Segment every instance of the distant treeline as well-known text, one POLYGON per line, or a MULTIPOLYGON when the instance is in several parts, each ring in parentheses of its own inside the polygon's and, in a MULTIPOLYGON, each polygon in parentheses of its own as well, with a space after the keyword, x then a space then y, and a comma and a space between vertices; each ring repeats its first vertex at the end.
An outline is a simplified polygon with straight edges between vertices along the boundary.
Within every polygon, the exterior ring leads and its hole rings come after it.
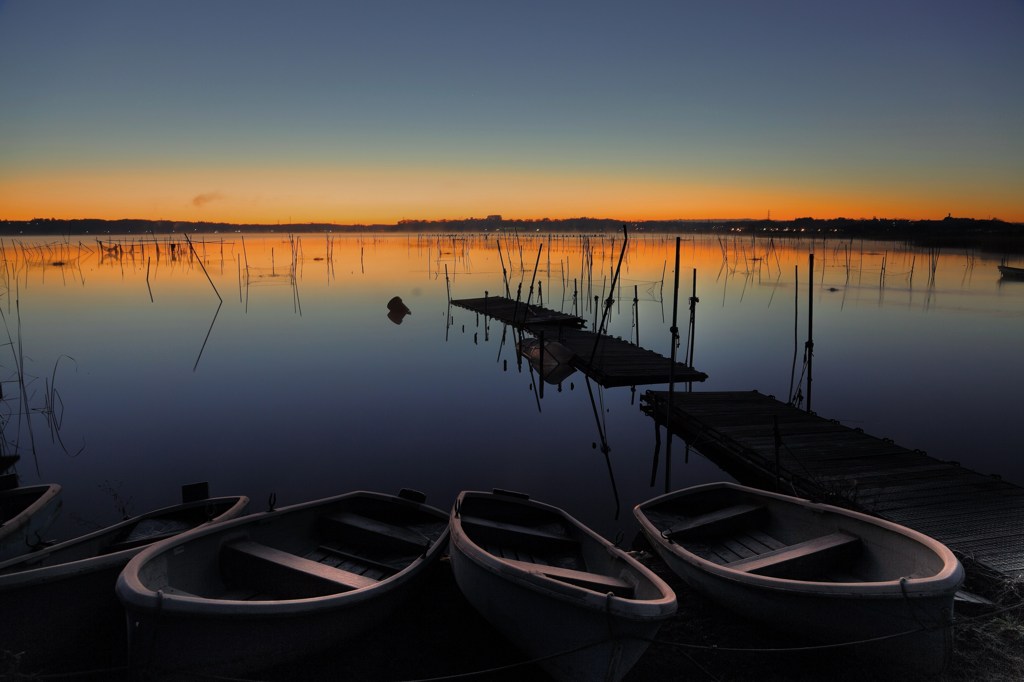
POLYGON ((628 222, 607 219, 587 218, 523 220, 487 217, 431 221, 421 220, 404 220, 392 225, 346 225, 315 223, 266 225, 142 220, 58 219, 35 219, 27 221, 0 221, 0 234, 14 236, 103 235, 165 235, 187 233, 353 233, 362 232, 385 233, 494 233, 511 232, 584 233, 595 234, 621 232, 624 223, 631 233, 687 234, 700 233, 736 234, 743 233, 780 237, 813 236, 907 241, 918 245, 954 248, 974 248, 1010 252, 1024 252, 1024 224, 997 220, 948 217, 941 220, 868 219, 817 219, 809 217, 786 221, 757 219, 703 220, 675 220, 628 222))

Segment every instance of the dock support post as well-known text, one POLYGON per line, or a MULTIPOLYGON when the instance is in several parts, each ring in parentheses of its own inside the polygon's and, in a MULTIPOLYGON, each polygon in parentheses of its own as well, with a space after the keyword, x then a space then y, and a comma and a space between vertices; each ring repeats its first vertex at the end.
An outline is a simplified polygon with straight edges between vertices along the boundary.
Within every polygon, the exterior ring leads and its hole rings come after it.
MULTIPOLYGON (((692 368, 693 364, 695 340, 695 318, 696 304, 700 301, 696 294, 697 282, 697 271, 694 267, 693 274, 692 294, 689 300, 689 307, 690 313, 688 334, 687 355, 687 365, 692 368)), ((692 381, 688 385, 692 390, 692 381)))
POLYGON ((679 273, 680 239, 677 235, 676 240, 675 257, 673 310, 672 325, 670 329, 671 335, 671 346, 669 374, 669 388, 665 422, 668 435, 666 446, 665 479, 665 493, 669 492, 671 488, 671 457, 672 435, 670 419, 672 413, 674 394, 674 373, 679 335, 677 323, 679 290, 679 273))
POLYGON ((812 395, 812 375, 813 353, 814 344, 813 339, 813 298, 814 266, 814 254, 812 250, 809 254, 808 315, 808 338, 806 346, 807 350, 807 404, 806 409, 808 413, 812 411, 811 401, 812 395))

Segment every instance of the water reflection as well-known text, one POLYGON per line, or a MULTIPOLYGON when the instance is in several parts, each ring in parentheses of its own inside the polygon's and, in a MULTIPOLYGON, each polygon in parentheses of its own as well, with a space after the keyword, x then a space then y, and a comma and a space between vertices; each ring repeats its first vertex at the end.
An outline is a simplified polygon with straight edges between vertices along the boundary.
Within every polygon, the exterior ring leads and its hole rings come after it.
POLYGON ((559 385, 577 370, 570 363, 575 354, 571 349, 556 341, 545 341, 539 338, 528 337, 521 340, 517 343, 517 350, 519 354, 528 360, 532 368, 540 375, 544 382, 554 385, 559 385))
MULTIPOLYGON (((55 238, 0 242, 0 297, 15 344, 0 348, 4 437, 18 452, 30 453, 26 421, 45 427, 47 382, 59 389, 60 432, 66 443, 89 443, 77 459, 46 438, 36 438, 36 457, 22 458, 43 480, 67 481, 65 507, 102 526, 118 513, 100 488, 104 481, 123 479, 126 493, 146 508, 157 506, 168 481, 209 480, 216 489, 264 500, 274 489, 284 504, 335 494, 344 488, 420 488, 441 508, 461 489, 519 488, 567 509, 611 537, 629 521, 614 513, 652 494, 651 454, 659 440, 635 402, 635 391, 591 387, 586 401, 573 391, 574 373, 558 380, 543 360, 517 371, 516 333, 490 327, 485 316, 448 306, 449 298, 520 292, 547 307, 583 317, 591 330, 606 318, 607 333, 670 356, 675 341, 663 291, 674 260, 675 236, 631 235, 625 250, 622 235, 477 234, 473 235, 190 235, 121 237, 77 242, 55 238), (412 314, 401 315, 402 334, 380 333, 397 322, 379 309, 397 293, 412 314), (77 369, 56 374, 51 371, 60 356, 74 357, 77 369), (518 400, 503 377, 527 377, 518 400), (19 375, 24 377, 29 407, 17 405, 19 375), (614 508, 603 494, 612 473, 614 508), (392 428, 394 414, 401 414, 405 429, 392 428)), ((680 275, 698 274, 695 331, 677 350, 710 375, 700 390, 752 390, 783 396, 794 394, 808 306, 807 255, 814 249, 814 410, 904 446, 1024 484, 1024 464, 1015 457, 1019 416, 1015 380, 1024 373, 1019 347, 1024 295, 997 271, 1000 255, 917 248, 898 243, 768 239, 723 235, 686 235, 681 241, 680 275)), ((712 464, 676 453, 664 484, 671 487, 724 477, 712 464)), ((659 454, 655 471, 666 471, 667 454, 659 454)))

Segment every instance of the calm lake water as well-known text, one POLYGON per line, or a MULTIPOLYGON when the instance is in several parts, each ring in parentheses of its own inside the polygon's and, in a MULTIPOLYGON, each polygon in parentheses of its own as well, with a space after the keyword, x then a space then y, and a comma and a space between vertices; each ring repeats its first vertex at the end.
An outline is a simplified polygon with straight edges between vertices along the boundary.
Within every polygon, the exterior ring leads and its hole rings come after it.
MULTIPOLYGON (((24 483, 59 481, 64 487, 64 510, 53 535, 63 539, 178 500, 181 484, 208 480, 212 495, 247 494, 258 511, 275 494, 278 506, 359 489, 419 488, 435 506, 447 508, 461 489, 511 488, 563 507, 610 538, 635 536, 631 506, 665 490, 662 468, 651 486, 656 429, 638 407, 643 390, 668 387, 602 388, 576 372, 559 387, 546 384, 542 399, 528 365, 516 362, 514 330, 447 303, 449 299, 495 295, 534 283, 544 305, 595 320, 594 297, 607 298, 623 236, 502 235, 192 235, 195 254, 181 238, 60 238, 3 241, 2 311, 11 342, 0 349, 6 448, 23 454, 17 469, 24 483), (399 295, 412 312, 396 325, 385 306, 399 295), (18 364, 24 365, 25 394, 18 392, 18 364)), ((813 410, 910 448, 1024 485, 1019 384, 1024 374, 1024 283, 999 279, 999 254, 922 249, 894 243, 801 239, 771 240, 732 235, 685 236, 681 242, 679 319, 684 343, 693 272, 698 274, 694 366, 710 376, 693 390, 757 390, 785 399, 799 379, 807 328, 808 252, 815 253, 813 410)), ((666 355, 670 354, 675 237, 630 235, 610 315, 609 332, 666 355)), ((673 443, 672 488, 729 478, 713 464, 673 443)))

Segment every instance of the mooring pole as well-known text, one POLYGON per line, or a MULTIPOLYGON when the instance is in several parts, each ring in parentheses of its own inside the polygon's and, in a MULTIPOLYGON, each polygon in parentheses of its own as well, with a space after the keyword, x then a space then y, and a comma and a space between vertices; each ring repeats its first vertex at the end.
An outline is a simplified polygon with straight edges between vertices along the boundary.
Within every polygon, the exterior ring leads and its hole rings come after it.
POLYGON ((634 320, 636 327, 636 342, 638 346, 640 345, 639 334, 639 314, 638 285, 634 285, 634 320))
MULTIPOLYGON (((622 261, 628 245, 628 234, 627 227, 623 225, 624 240, 617 265, 612 278, 609 294, 602 313, 600 324, 595 323, 595 338, 594 345, 591 352, 590 359, 592 364, 600 341, 600 337, 603 332, 606 325, 606 321, 612 305, 616 285, 621 268, 622 261)), ((596 309, 595 311, 595 322, 596 320, 596 309)), ((597 297, 595 297, 595 302, 597 301, 597 297)))
POLYGON ((807 352, 807 412, 811 412, 812 384, 812 374, 813 352, 814 345, 813 338, 813 298, 814 266, 814 255, 813 251, 809 253, 808 316, 808 338, 806 346, 807 352))
POLYGON ((543 248, 543 243, 541 243, 539 247, 531 282, 527 300, 526 303, 528 307, 531 302, 534 289, 534 285, 536 280, 536 274, 539 266, 539 262, 543 248))
POLYGON ((674 289, 672 325, 670 329, 671 335, 671 357, 669 369, 669 388, 666 415, 666 426, 667 434, 665 472, 665 493, 670 491, 672 435, 670 420, 673 408, 674 394, 674 372, 679 335, 677 324, 679 289, 679 274, 680 238, 676 237, 674 289))
POLYGON ((506 297, 511 298, 510 289, 508 283, 508 279, 507 272, 502 253, 500 245, 500 239, 496 240, 498 253, 503 273, 503 279, 506 293, 506 297))
POLYGON ((693 364, 695 337, 695 318, 696 304, 700 301, 696 294, 697 282, 697 272, 695 267, 693 273, 692 295, 689 300, 689 308, 690 312, 689 325, 688 352, 687 364, 692 368, 693 364))

